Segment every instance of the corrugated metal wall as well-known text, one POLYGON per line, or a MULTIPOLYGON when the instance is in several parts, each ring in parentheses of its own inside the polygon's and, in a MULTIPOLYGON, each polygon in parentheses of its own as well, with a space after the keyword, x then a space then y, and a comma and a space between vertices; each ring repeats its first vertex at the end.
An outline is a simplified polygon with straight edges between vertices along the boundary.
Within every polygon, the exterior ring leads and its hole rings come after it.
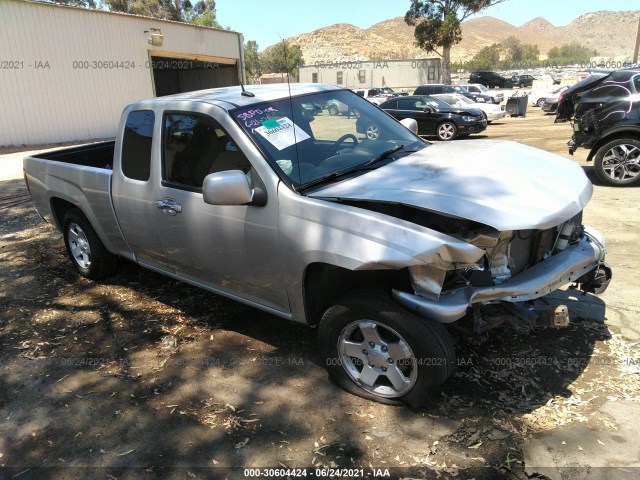
POLYGON ((205 59, 232 64, 241 58, 241 34, 128 15, 17 0, 0 0, 0 145, 40 144, 110 137, 114 135, 123 107, 132 101, 154 96, 153 76, 150 64, 150 55, 170 57, 175 53, 183 56, 198 55, 205 59), (164 38, 162 47, 153 47, 147 42, 149 28, 160 29, 164 38))

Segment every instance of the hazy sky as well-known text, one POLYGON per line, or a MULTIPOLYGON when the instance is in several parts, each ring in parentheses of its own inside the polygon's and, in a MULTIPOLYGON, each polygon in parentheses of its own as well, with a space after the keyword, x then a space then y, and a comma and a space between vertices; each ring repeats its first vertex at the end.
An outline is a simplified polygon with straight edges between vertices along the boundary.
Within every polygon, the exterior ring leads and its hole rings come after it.
MULTIPOLYGON (((257 40, 260 50, 284 38, 310 31, 336 23, 349 23, 362 28, 366 28, 383 20, 399 16, 404 16, 410 4, 410 0, 367 0, 363 2, 355 2, 348 0, 216 0, 217 19, 223 27, 228 27, 244 34, 245 40, 257 40)), ((505 2, 485 10, 481 15, 490 15, 518 26, 538 16, 544 17, 556 26, 565 25, 584 13, 602 10, 640 10, 640 2, 636 0, 563 0, 506 0, 505 2)))

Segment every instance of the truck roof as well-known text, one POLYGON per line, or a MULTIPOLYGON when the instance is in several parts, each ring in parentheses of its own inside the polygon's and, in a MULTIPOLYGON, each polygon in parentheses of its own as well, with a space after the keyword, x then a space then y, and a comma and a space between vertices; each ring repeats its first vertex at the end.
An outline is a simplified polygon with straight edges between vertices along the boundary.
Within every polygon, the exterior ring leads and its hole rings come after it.
POLYGON ((164 102, 185 101, 201 102, 215 104, 229 110, 241 106, 247 106, 264 102, 278 100, 292 96, 297 96, 325 91, 344 90, 343 88, 335 85, 312 83, 279 83, 275 84, 249 85, 244 86, 245 91, 253 93, 254 97, 242 95, 242 86, 236 86, 217 88, 182 93, 134 102, 129 106, 146 107, 164 102))

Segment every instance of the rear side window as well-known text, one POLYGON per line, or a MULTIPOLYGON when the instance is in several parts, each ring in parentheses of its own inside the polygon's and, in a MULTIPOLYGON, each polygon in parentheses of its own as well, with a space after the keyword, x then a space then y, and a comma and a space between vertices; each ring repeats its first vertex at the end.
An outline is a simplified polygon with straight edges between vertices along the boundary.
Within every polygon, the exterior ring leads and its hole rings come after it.
POLYGON ((398 101, 398 109, 401 110, 416 110, 416 101, 414 100, 410 100, 402 99, 398 101))
POLYGON ((122 146, 121 165, 122 171, 125 176, 132 179, 143 181, 148 181, 150 177, 151 154, 153 130, 155 117, 153 111, 143 110, 129 113, 124 129, 122 146))

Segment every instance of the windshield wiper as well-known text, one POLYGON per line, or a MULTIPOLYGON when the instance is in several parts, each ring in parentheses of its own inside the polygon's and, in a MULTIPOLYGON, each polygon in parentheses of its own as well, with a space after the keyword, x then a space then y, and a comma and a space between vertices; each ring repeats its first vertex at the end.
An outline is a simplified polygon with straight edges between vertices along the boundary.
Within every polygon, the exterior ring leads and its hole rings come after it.
POLYGON ((401 150, 406 146, 403 145, 399 145, 386 151, 366 162, 352 167, 330 173, 305 184, 298 188, 299 191, 324 183, 328 182, 355 172, 370 169, 371 165, 379 162, 387 158, 393 154, 401 150))
POLYGON ((404 149, 405 145, 399 145, 395 147, 384 152, 370 160, 360 167, 360 168, 364 168, 374 164, 387 158, 393 154, 403 149, 404 149))

